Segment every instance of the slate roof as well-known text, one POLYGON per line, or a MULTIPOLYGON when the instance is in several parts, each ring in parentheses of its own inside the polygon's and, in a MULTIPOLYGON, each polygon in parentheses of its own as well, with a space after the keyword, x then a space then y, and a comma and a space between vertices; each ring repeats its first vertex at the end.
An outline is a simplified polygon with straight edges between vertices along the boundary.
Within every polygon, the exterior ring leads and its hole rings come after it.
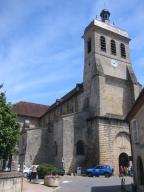
POLYGON ((13 110, 17 115, 26 116, 39 118, 48 110, 49 106, 40 104, 33 103, 21 101, 17 103, 16 103, 13 108, 13 110))

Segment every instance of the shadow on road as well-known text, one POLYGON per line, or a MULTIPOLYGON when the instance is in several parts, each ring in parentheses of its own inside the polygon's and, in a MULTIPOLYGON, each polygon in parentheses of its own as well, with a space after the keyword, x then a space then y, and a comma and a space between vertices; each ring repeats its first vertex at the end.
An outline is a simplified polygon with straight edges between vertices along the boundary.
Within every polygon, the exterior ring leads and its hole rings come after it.
POLYGON ((131 192, 131 185, 125 185, 125 189, 123 190, 121 189, 121 185, 117 185, 115 186, 95 186, 91 188, 91 192, 131 192))

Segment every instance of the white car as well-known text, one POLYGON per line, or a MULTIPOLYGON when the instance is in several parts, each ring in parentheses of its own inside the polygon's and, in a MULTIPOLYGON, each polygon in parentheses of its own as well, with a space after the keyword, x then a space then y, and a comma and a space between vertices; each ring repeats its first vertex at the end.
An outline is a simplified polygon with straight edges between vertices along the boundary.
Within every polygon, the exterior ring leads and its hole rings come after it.
POLYGON ((24 166, 23 170, 23 174, 25 178, 26 177, 32 172, 32 166, 24 166))

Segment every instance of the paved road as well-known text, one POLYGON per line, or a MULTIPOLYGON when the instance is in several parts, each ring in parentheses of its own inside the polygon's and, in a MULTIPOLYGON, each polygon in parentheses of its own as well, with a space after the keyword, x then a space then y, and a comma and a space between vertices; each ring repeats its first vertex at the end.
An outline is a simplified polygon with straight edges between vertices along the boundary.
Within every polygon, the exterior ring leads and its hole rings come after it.
POLYGON ((53 188, 38 184, 29 183, 25 178, 23 181, 23 188, 22 192, 53 192, 53 188))
MULTIPOLYGON (((120 187, 121 181, 122 180, 118 177, 114 176, 109 178, 102 177, 96 178, 98 177, 89 178, 91 177, 71 176, 65 176, 61 178, 61 183, 59 188, 55 189, 56 192, 120 192, 121 190, 121 185, 120 187)), ((127 190, 131 191, 129 190, 131 189, 130 185, 133 181, 131 177, 125 177, 126 180, 127 190)))

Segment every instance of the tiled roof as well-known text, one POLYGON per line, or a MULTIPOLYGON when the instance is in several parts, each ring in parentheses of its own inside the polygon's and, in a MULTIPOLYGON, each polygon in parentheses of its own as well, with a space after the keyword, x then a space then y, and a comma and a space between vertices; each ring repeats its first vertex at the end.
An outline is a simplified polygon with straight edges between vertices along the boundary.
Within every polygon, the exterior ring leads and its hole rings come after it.
POLYGON ((32 103, 26 102, 21 101, 21 102, 16 103, 13 108, 13 111, 18 115, 33 117, 37 117, 38 118, 42 116, 48 109, 48 106, 46 105, 32 103))

